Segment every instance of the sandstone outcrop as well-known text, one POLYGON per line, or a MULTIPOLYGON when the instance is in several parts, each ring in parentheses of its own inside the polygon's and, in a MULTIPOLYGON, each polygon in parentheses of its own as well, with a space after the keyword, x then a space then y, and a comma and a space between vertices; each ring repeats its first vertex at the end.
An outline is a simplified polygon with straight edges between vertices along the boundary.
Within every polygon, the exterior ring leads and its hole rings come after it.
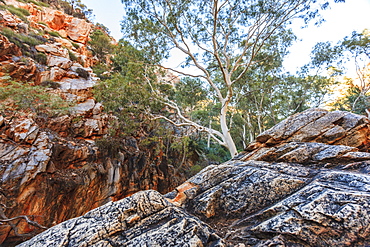
MULTIPOLYGON (((141 190, 156 189, 162 193, 166 193, 185 180, 184 174, 180 174, 174 167, 176 158, 171 158, 165 155, 154 146, 146 149, 142 146, 138 148, 139 142, 134 138, 128 138, 122 145, 126 148, 113 156, 104 153, 96 144, 95 138, 101 137, 106 131, 108 127, 107 115, 101 114, 101 104, 91 100, 92 105, 77 108, 81 116, 76 118, 66 115, 43 122, 39 122, 27 117, 1 117, 0 134, 0 220, 5 220, 20 216, 25 216, 42 226, 49 227, 71 218, 79 216, 110 201, 115 201, 141 190)), ((12 225, 0 224, 0 242, 5 246, 13 246, 26 238, 34 235, 42 229, 23 220, 15 219, 12 225)))
MULTIPOLYGON (((85 20, 74 17, 66 14, 61 11, 46 7, 38 6, 33 3, 26 3, 13 0, 6 0, 5 3, 9 5, 27 10, 30 14, 27 18, 27 23, 6 10, 0 10, 0 29, 5 28, 10 28, 16 37, 15 40, 19 39, 19 35, 22 37, 31 35, 40 44, 29 43, 21 41, 20 47, 10 41, 4 36, 0 34, 0 74, 7 74, 13 78, 24 81, 34 81, 36 85, 46 81, 61 81, 71 79, 84 81, 86 79, 77 74, 73 68, 80 67, 89 70, 89 66, 94 65, 98 60, 88 51, 87 44, 93 25, 85 20), (23 62, 27 59, 26 63, 23 62)), ((90 80, 94 85, 97 79, 93 73, 89 71, 89 76, 90 80)))
POLYGON ((370 246, 370 184, 369 121, 366 117, 342 111, 330 112, 318 109, 310 109, 287 119, 271 129, 259 135, 254 143, 232 160, 222 164, 209 166, 171 192, 163 196, 151 191, 141 192, 117 202, 107 204, 81 217, 70 220, 48 230, 21 245, 28 246, 142 246, 226 246, 370 246))
POLYGON ((58 32, 63 38, 69 38, 69 39, 79 43, 86 44, 88 40, 89 36, 91 30, 93 25, 85 20, 80 19, 66 14, 62 11, 51 8, 38 6, 32 3, 23 3, 16 0, 5 0, 6 4, 25 9, 29 11, 31 15, 27 18, 30 23, 31 27, 43 28, 49 31, 53 30, 58 32), (39 23, 44 23, 48 26, 46 27, 39 23))

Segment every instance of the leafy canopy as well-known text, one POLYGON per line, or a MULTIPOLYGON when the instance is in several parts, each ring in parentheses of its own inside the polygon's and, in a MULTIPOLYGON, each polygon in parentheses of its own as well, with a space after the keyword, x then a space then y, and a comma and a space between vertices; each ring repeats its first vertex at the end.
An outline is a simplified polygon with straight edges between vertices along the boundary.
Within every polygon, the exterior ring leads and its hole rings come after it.
MULTIPOLYGON (((182 75, 201 79, 208 84, 210 93, 214 102, 220 106, 218 115, 219 129, 207 127, 189 119, 183 113, 181 107, 174 101, 167 101, 167 106, 176 111, 179 120, 176 122, 164 116, 158 116, 178 126, 189 125, 206 132, 216 141, 229 149, 232 157, 238 152, 230 132, 232 126, 235 104, 239 102, 236 92, 242 88, 251 72, 257 63, 266 69, 260 73, 266 73, 270 69, 279 68, 279 59, 275 60, 288 44, 281 41, 279 37, 289 37, 289 25, 294 18, 301 18, 306 23, 315 18, 317 24, 323 21, 319 14, 320 10, 328 7, 329 1, 305 0, 251 0, 247 1, 235 0, 212 0, 208 1, 194 0, 121 0, 125 6, 126 14, 122 23, 123 32, 128 40, 132 41, 136 48, 142 50, 150 63, 161 67, 160 62, 170 56, 170 51, 175 48, 184 54, 185 58, 181 67, 173 66, 166 68, 182 75), (276 48, 277 53, 269 54, 268 46, 276 48), (183 70, 184 66, 193 68, 193 72, 187 72, 183 70), (281 46, 273 46, 276 39, 281 46)), ((334 0, 334 2, 342 2, 342 0, 334 0)))

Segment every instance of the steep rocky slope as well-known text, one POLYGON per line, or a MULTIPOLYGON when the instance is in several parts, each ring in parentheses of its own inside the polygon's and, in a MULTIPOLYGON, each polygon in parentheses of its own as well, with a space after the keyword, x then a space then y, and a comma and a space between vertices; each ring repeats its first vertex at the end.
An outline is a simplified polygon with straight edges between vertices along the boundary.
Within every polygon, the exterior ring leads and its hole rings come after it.
POLYGON ((1 101, 0 106, 7 106, 0 114, 0 246, 11 246, 33 236, 45 228, 50 227, 68 219, 79 216, 110 201, 119 200, 140 190, 155 189, 163 193, 170 191, 186 179, 184 174, 179 173, 175 167, 179 159, 178 155, 164 152, 159 142, 151 142, 144 145, 139 142, 145 139, 146 132, 139 136, 129 136, 121 141, 123 148, 112 156, 105 152, 96 145, 96 140, 100 140, 108 132, 110 115, 103 113, 103 105, 95 100, 92 89, 98 80, 90 68, 98 59, 91 54, 88 46, 89 36, 93 28, 92 24, 85 20, 68 15, 61 11, 36 1, 21 2, 13 0, 5 0, 6 5, 0 5, 0 86, 8 86, 13 81, 17 81, 20 85, 45 86, 47 94, 61 96, 65 101, 73 102, 74 106, 63 115, 49 116, 27 109, 13 110, 12 101, 1 101), (27 13, 26 17, 18 13, 27 13))
POLYGON ((311 109, 287 119, 274 127, 258 136, 256 141, 236 158, 218 166, 209 166, 171 192, 164 196, 154 191, 143 191, 117 202, 111 202, 80 217, 69 220, 46 231, 19 246, 240 246, 370 246, 370 184, 369 121, 366 117, 340 111, 330 112, 318 109, 311 109))

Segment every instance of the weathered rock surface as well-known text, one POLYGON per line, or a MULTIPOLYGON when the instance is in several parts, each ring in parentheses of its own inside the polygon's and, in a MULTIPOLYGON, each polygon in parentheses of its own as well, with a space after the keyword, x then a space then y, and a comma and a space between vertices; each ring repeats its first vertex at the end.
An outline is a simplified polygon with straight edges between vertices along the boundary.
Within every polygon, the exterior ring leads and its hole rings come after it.
MULTIPOLYGON (((22 81, 33 81, 37 85, 47 81, 62 82, 69 79, 76 81, 82 81, 77 84, 84 84, 85 79, 75 72, 75 68, 80 67, 87 71, 90 84, 94 85, 97 79, 89 67, 93 65, 97 62, 97 58, 93 57, 87 47, 87 43, 93 24, 89 23, 85 20, 76 18, 66 14, 61 11, 50 8, 38 6, 32 3, 26 3, 13 0, 5 0, 6 5, 12 5, 18 8, 26 9, 31 14, 27 18, 27 22, 23 21, 6 10, 0 10, 0 28, 10 28, 16 35, 30 35, 42 44, 32 45, 27 44, 22 47, 19 47, 4 36, 0 34, 0 76, 5 74, 22 81), (57 33, 62 37, 55 37, 57 33), (35 33, 43 33, 42 36, 35 33)), ((80 90, 81 95, 76 95, 82 99, 87 99, 85 92, 80 90)), ((62 94, 70 94, 69 90, 64 90, 62 94)))
MULTIPOLYGON (((97 138, 106 132, 108 120, 101 113, 101 104, 90 101, 94 103, 77 122, 67 115, 48 121, 43 125, 30 118, 17 118, 1 117, 0 136, 0 219, 5 220, 22 215, 46 227, 50 227, 68 219, 79 216, 93 209, 110 201, 118 200, 141 190, 156 189, 162 193, 166 193, 185 180, 184 174, 179 174, 173 166, 174 161, 154 148, 142 149, 134 138, 125 140, 125 150, 114 156, 105 156, 92 139, 97 138)), ((0 224, 0 245, 13 246, 24 237, 35 235, 41 228, 28 224, 25 220, 14 219, 14 226, 6 224, 0 224)))
POLYGON ((40 28, 42 25, 38 24, 41 22, 47 24, 50 29, 58 31, 61 36, 83 44, 87 43, 90 32, 92 28, 92 24, 86 21, 66 14, 61 11, 46 7, 41 7, 34 4, 30 4, 24 3, 14 0, 5 0, 6 4, 15 6, 15 7, 27 9, 31 14, 28 18, 32 26, 40 28))
POLYGON ((317 109, 311 109, 287 119, 259 136, 256 141, 234 159, 220 165, 209 166, 171 192, 164 196, 168 202, 163 201, 163 197, 151 191, 141 192, 118 202, 109 203, 79 218, 68 221, 48 230, 25 243, 21 246, 58 246, 231 246, 370 246, 370 155, 368 151, 369 120, 362 116, 340 111, 333 112, 317 109), (146 201, 136 207, 129 215, 126 210, 144 195, 154 195, 146 197, 146 201), (116 208, 122 213, 118 215, 108 213, 111 208, 116 208))
POLYGON ((111 202, 99 208, 93 210, 81 217, 72 219, 60 224, 37 236, 30 241, 23 243, 19 246, 110 246, 207 246, 224 246, 221 239, 214 232, 210 227, 195 217, 188 214, 183 210, 169 203, 162 195, 155 191, 143 191, 135 194, 129 198, 126 198, 116 202, 111 202))

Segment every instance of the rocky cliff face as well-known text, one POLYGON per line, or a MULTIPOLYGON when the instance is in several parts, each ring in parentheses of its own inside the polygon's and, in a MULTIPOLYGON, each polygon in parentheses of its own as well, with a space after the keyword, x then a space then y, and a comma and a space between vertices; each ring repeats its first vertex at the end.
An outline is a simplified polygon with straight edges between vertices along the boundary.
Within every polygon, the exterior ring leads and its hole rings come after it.
MULTIPOLYGON (((140 144, 143 136, 128 137, 120 142, 125 147, 113 156, 104 153, 95 143, 108 132, 110 116, 102 112, 104 106, 93 98, 92 88, 98 81, 90 67, 97 60, 88 49, 89 35, 92 29, 92 23, 67 15, 59 10, 30 3, 25 3, 12 0, 5 0, 6 5, 29 11, 30 15, 23 19, 4 8, 0 8, 0 83, 7 85, 9 78, 32 85, 51 85, 47 92, 60 96, 65 100, 75 104, 68 114, 56 117, 45 117, 26 110, 14 111, 8 110, 0 113, 0 246, 13 246, 43 230, 68 219, 79 216, 110 201, 116 201, 141 190, 155 189, 163 193, 170 191, 186 179, 184 174, 180 174, 173 166, 180 157, 165 154, 158 143, 140 144), (8 37, 1 34, 6 32, 8 37)), ((0 102, 5 105, 10 102, 0 102)))
POLYGON ((363 116, 340 111, 333 112, 317 109, 311 109, 287 119, 271 129, 258 136, 256 141, 234 159, 217 166, 209 166, 165 196, 153 191, 143 191, 117 202, 111 202, 80 217, 67 221, 48 230, 19 246, 190 246, 358 246, 370 246, 370 185, 369 120, 363 116))

